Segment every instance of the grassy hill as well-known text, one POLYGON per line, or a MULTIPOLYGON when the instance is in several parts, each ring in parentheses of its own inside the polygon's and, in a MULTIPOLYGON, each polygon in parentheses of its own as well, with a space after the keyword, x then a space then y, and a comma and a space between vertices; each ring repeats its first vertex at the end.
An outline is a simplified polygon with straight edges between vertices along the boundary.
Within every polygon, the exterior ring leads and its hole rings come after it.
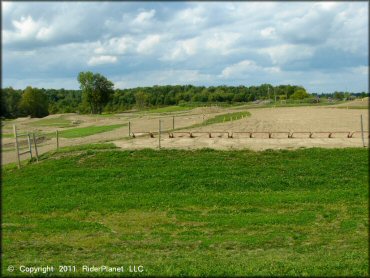
MULTIPOLYGON (((118 151, 104 145, 93 150, 73 149, 51 154, 38 164, 30 164, 20 170, 8 167, 3 171, 2 235, 3 239, 3 275, 19 275, 19 265, 75 265, 76 273, 57 273, 66 276, 92 275, 80 272, 82 265, 101 265, 116 266, 143 265, 145 275, 225 276, 238 275, 344 275, 361 276, 368 275, 368 158, 367 149, 304 149, 293 151, 267 151, 263 152, 202 150, 196 151, 164 150, 118 151), (9 265, 17 267, 13 273, 6 272, 9 265)), ((116 273, 94 273, 93 275, 110 276, 116 273)), ((126 271, 124 275, 133 275, 126 271)))

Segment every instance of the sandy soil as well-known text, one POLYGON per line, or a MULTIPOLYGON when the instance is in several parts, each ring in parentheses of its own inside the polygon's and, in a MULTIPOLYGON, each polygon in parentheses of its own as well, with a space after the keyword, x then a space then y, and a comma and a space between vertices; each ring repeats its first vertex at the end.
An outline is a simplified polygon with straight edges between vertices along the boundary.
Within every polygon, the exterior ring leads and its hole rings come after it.
MULTIPOLYGON (((360 115, 363 114, 364 126, 365 130, 368 131, 368 110, 360 109, 334 109, 323 107, 293 107, 291 108, 275 108, 249 109, 251 116, 240 120, 196 128, 184 129, 182 131, 192 131, 194 138, 189 138, 189 134, 174 133, 174 138, 169 138, 167 133, 163 134, 161 144, 162 148, 183 148, 188 149, 208 147, 218 149, 244 149, 246 148, 255 150, 274 149, 281 149, 286 148, 293 149, 303 147, 325 147, 329 148, 342 147, 359 147, 363 146, 360 133, 355 133, 352 138, 347 138, 348 133, 333 133, 332 138, 328 138, 329 132, 352 132, 361 130, 360 121, 360 115), (301 134, 294 134, 294 138, 288 138, 288 133, 281 134, 277 133, 272 133, 272 139, 268 138, 268 134, 254 134, 254 138, 249 138, 249 134, 245 133, 234 133, 243 131, 272 132, 314 132, 311 139, 309 133, 301 134), (217 131, 222 132, 229 132, 229 135, 233 134, 233 138, 228 138, 228 133, 213 133, 210 139, 208 134, 196 133, 196 131, 203 132, 217 131), (316 132, 327 132, 325 133, 314 133, 316 132)), ((152 148, 158 148, 158 138, 150 138, 146 135, 145 137, 128 140, 117 140, 113 142, 118 146, 125 149, 152 148)), ((368 138, 365 138, 365 144, 368 145, 368 138)))
MULTIPOLYGON (((60 138, 60 146, 68 146, 101 142, 112 142, 123 149, 158 148, 158 137, 152 138, 142 132, 158 132, 158 122, 161 118, 163 134, 161 144, 165 148, 183 148, 188 149, 208 147, 218 149, 243 149, 247 148, 255 150, 288 148, 293 149, 303 147, 362 147, 361 133, 355 133, 353 138, 346 138, 347 134, 333 134, 333 138, 328 138, 328 133, 314 133, 312 138, 308 138, 308 134, 295 134, 293 138, 288 138, 287 133, 273 133, 272 138, 268 138, 268 134, 254 134, 254 138, 249 138, 249 134, 236 132, 335 132, 353 132, 361 130, 360 121, 360 115, 363 115, 364 129, 368 132, 369 120, 369 109, 335 109, 328 107, 301 107, 279 108, 258 108, 248 109, 252 116, 239 120, 194 128, 186 128, 192 125, 201 123, 205 120, 219 114, 235 112, 233 108, 197 108, 192 110, 166 114, 142 113, 126 113, 118 114, 112 117, 98 117, 89 115, 63 114, 63 118, 81 122, 77 127, 85 127, 93 125, 107 125, 127 123, 131 122, 131 131, 138 137, 128 140, 128 126, 107 132, 80 138, 68 139, 60 138), (208 134, 194 133, 194 138, 189 138, 189 134, 174 133, 175 138, 168 138, 168 131, 172 130, 172 116, 175 116, 175 128, 182 128, 181 131, 203 132, 216 131, 233 133, 233 138, 228 138, 226 133, 212 134, 212 138, 208 138, 208 134)), ((36 126, 30 124, 40 119, 21 118, 14 121, 6 121, 2 132, 11 133, 12 124, 15 123, 20 131, 27 131, 40 130, 44 132, 56 131, 55 127, 36 126)), ((16 161, 13 138, 2 138, 2 160, 3 164, 16 161)), ((49 138, 39 146, 39 154, 56 148, 56 138, 49 138)), ((368 133, 366 133, 365 143, 368 147, 368 133)), ((62 115, 52 115, 47 118, 59 117, 62 115)), ((22 159, 27 159, 28 155, 24 155, 22 159)))
MULTIPOLYGON (((369 111, 365 109, 333 109, 325 107, 290 107, 288 108, 271 108, 249 109, 248 110, 252 115, 241 120, 213 125, 211 130, 257 131, 315 131, 356 131, 361 130, 360 121, 360 115, 363 114, 364 126, 367 131, 369 111)), ((197 129, 200 130, 209 130, 208 126, 197 129)))
POLYGON ((356 99, 352 101, 350 101, 343 103, 331 106, 334 107, 365 107, 369 107, 369 99, 367 96, 366 98, 358 99, 356 99))
MULTIPOLYGON (((209 138, 205 136, 200 136, 193 138, 186 137, 170 138, 166 137, 161 140, 161 148, 168 149, 189 149, 210 148, 223 150, 230 149, 249 149, 257 151, 269 149, 294 149, 306 147, 340 148, 347 147, 363 147, 361 138, 354 138, 350 139, 344 138, 333 138, 329 139, 325 138, 318 138, 308 139, 298 138, 288 139, 246 138, 229 138, 223 137, 209 138)), ((123 149, 138 149, 149 148, 158 149, 159 147, 158 138, 144 138, 140 139, 137 139, 113 141, 115 145, 123 149)), ((366 141, 368 147, 368 138, 366 141)))

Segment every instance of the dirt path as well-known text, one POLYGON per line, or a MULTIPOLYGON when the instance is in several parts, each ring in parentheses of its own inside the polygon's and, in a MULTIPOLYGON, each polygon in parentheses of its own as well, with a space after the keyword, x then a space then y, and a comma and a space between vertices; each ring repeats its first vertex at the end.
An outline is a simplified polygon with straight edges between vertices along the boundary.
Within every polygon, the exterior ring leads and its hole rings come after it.
MULTIPOLYGON (((251 116, 240 120, 216 124, 209 126, 195 128, 183 129, 186 131, 198 132, 220 131, 232 133, 245 131, 264 132, 282 131, 291 132, 298 132, 309 131, 313 132, 338 131, 352 132, 361 130, 360 121, 360 115, 363 114, 364 126, 365 130, 368 131, 368 110, 360 109, 335 109, 324 107, 291 107, 289 108, 273 108, 249 109, 251 116)), ((195 138, 189 138, 189 134, 175 134, 175 138, 168 138, 168 134, 164 134, 161 144, 163 148, 180 148, 191 149, 208 147, 218 149, 243 149, 247 148, 255 150, 274 149, 293 149, 303 147, 323 147, 327 148, 344 147, 363 147, 359 132, 352 138, 347 138, 347 134, 333 134, 333 138, 328 138, 328 133, 318 134, 314 134, 312 138, 308 138, 309 133, 303 134, 295 134, 293 138, 287 138, 287 134, 273 134, 273 138, 269 139, 267 134, 254 134, 253 136, 258 138, 248 138, 250 134, 233 134, 233 138, 227 138, 227 133, 219 134, 213 134, 213 138, 208 138, 208 134, 194 134, 195 138)), ((121 141, 117 140, 113 142, 118 146, 125 149, 134 149, 150 147, 151 148, 158 148, 158 138, 149 138, 145 137, 121 141)), ((365 144, 368 145, 368 138, 365 138, 365 144)), ((225 114, 231 111, 224 111, 225 114)))
MULTIPOLYGON (((194 139, 185 134, 178 134, 173 139, 168 138, 168 134, 164 131, 162 144, 163 148, 184 148, 188 149, 208 147, 218 149, 240 149, 249 148, 254 150, 309 147, 362 147, 362 141, 358 133, 352 138, 346 138, 346 134, 335 134, 333 138, 327 138, 328 134, 316 134, 310 139, 307 134, 296 135, 297 138, 288 139, 286 134, 274 134, 272 139, 266 138, 266 134, 255 134, 253 138, 248 138, 248 134, 235 134, 235 132, 257 131, 262 132, 284 131, 288 132, 307 131, 315 132, 322 131, 360 131, 360 115, 363 115, 364 125, 365 130, 368 131, 369 121, 369 109, 336 109, 328 107, 302 107, 249 109, 251 116, 238 120, 194 128, 185 128, 203 122, 203 114, 208 119, 220 114, 236 112, 231 108, 215 108, 198 108, 188 111, 183 111, 171 114, 129 113, 118 114, 112 117, 100 117, 88 115, 67 114, 49 116, 48 118, 58 117, 62 116, 73 121, 81 121, 80 127, 87 127, 93 125, 107 125, 131 123, 131 131, 137 135, 141 132, 158 132, 158 120, 162 119, 162 130, 172 130, 172 117, 175 116, 175 128, 183 128, 182 130, 203 132, 212 131, 234 132, 234 138, 227 138, 226 134, 214 134, 212 139, 206 134, 196 134, 194 139)), ((60 147, 103 142, 113 142, 118 146, 125 149, 150 148, 158 148, 158 138, 151 138, 147 135, 128 140, 128 125, 108 132, 100 133, 85 137, 72 139, 60 138, 60 147)), ((55 131, 56 127, 36 127, 30 123, 40 120, 23 118, 7 123, 4 127, 7 133, 11 132, 11 124, 16 123, 20 130, 28 130, 39 129, 45 132, 55 131)), ((2 138, 2 160, 3 164, 16 161, 13 138, 2 138)), ((39 154, 56 148, 56 138, 51 138, 39 147, 39 154)), ((27 159, 27 154, 22 158, 27 159)), ((368 146, 368 138, 365 142, 368 146)))
MULTIPOLYGON (((233 149, 249 149, 257 151, 269 149, 295 149, 305 147, 341 148, 348 147, 362 147, 362 140, 359 138, 346 139, 348 138, 324 138, 302 139, 301 138, 285 139, 249 138, 225 138, 225 136, 221 138, 209 138, 205 136, 200 136, 195 138, 183 137, 171 138, 165 138, 161 140, 161 147, 165 149, 188 149, 211 148, 224 150, 233 149)), ((113 143, 117 146, 123 149, 138 149, 149 148, 158 149, 158 138, 141 138, 122 141, 114 141, 113 143)), ((369 145, 369 141, 367 139, 367 146, 369 145)))

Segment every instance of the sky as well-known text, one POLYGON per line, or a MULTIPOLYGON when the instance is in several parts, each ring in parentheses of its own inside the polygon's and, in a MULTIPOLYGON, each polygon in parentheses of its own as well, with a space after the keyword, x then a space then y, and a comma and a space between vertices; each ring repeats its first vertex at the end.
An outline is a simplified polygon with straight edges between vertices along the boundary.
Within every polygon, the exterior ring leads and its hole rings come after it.
POLYGON ((78 89, 77 74, 83 70, 101 73, 114 83, 116 88, 129 88, 141 86, 189 84, 206 86, 229 85, 242 85, 249 86, 267 83, 274 85, 286 84, 299 85, 314 93, 341 91, 368 92, 369 53, 368 36, 368 2, 362 2, 140 2, 2 2, 2 86, 22 89, 26 87, 78 89))

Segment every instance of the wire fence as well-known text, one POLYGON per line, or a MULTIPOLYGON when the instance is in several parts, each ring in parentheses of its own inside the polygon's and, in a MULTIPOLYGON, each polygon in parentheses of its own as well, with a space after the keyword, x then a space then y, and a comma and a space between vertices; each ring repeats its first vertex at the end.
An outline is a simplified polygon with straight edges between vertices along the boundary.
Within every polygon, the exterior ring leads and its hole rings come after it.
MULTIPOLYGON (((129 120, 127 125, 128 129, 126 134, 122 133, 114 137, 109 138, 110 141, 118 140, 126 137, 131 139, 141 137, 158 138, 158 147, 161 148, 161 141, 166 134, 170 139, 187 137, 190 138, 204 137, 209 138, 226 138, 230 139, 235 138, 275 139, 298 139, 307 138, 311 139, 318 138, 326 138, 330 139, 337 138, 362 138, 363 145, 365 148, 365 138, 370 138, 369 131, 364 131, 362 117, 361 115, 361 130, 349 131, 255 131, 235 130, 231 127, 226 127, 226 130, 197 130, 196 127, 200 127, 204 128, 207 125, 197 124, 192 128, 192 126, 176 126, 175 117, 171 117, 170 120, 159 119, 157 128, 155 128, 155 122, 152 122, 152 130, 142 130, 138 129, 129 120)), ((29 155, 31 159, 35 158, 38 162, 38 148, 50 149, 58 150, 61 142, 66 146, 86 144, 85 140, 75 141, 71 142, 67 137, 61 140, 59 131, 49 132, 36 131, 30 132, 19 132, 14 124, 13 128, 15 152, 17 157, 18 166, 20 169, 20 157, 24 155, 29 155)), ((12 143, 6 143, 2 145, 4 151, 10 151, 12 143)), ((89 141, 89 143, 96 143, 100 141, 97 138, 96 142, 89 141)), ((226 121, 225 117, 222 122, 226 121)))

